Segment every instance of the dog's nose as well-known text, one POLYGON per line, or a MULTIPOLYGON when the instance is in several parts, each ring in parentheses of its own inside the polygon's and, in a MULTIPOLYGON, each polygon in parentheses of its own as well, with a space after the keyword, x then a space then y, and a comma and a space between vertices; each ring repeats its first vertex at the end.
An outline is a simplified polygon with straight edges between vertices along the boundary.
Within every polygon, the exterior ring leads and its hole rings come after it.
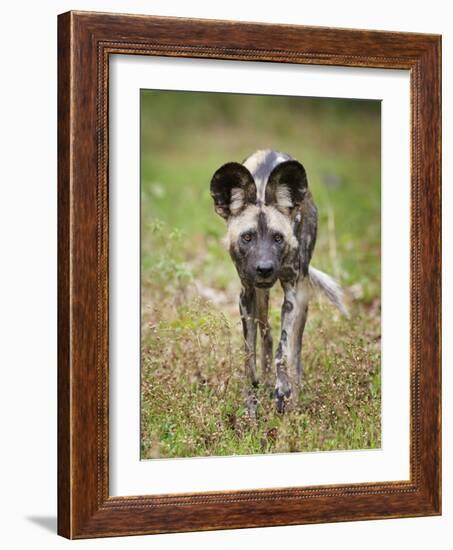
POLYGON ((256 269, 258 276, 263 277, 261 278, 266 278, 270 277, 273 273, 274 272, 274 268, 272 262, 263 262, 259 264, 258 264, 256 269))

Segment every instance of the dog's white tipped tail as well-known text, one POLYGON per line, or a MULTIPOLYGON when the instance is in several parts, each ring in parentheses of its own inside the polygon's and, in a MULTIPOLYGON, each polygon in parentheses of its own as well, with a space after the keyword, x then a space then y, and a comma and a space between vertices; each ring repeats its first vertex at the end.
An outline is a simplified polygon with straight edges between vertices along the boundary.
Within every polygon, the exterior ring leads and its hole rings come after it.
POLYGON ((310 266, 309 269, 309 280, 313 288, 323 293, 333 305, 334 305, 348 318, 349 314, 343 298, 343 290, 337 281, 325 273, 310 266))

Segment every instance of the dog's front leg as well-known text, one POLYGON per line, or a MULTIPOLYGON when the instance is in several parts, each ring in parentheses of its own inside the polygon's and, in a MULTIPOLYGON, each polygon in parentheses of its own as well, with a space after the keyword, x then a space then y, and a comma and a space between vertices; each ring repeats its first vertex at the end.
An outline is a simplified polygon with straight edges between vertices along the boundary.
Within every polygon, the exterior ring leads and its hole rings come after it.
POLYGON ((276 372, 276 377, 275 396, 277 411, 281 413, 285 411, 286 402, 291 398, 292 388, 289 372, 294 355, 294 336, 295 326, 297 319, 297 286, 296 282, 286 282, 282 284, 284 295, 284 301, 282 306, 281 323, 281 335, 275 358, 276 372))
POLYGON ((265 385, 270 389, 272 385, 271 379, 272 353, 273 343, 270 324, 268 319, 269 301, 269 289, 256 289, 257 316, 260 329, 261 343, 261 366, 265 385))
POLYGON ((302 379, 302 365, 301 354, 302 340, 308 312, 309 292, 309 280, 308 276, 299 278, 297 285, 296 294, 295 316, 291 342, 290 343, 290 351, 289 364, 291 369, 295 368, 297 389, 300 391, 302 379))
POLYGON ((241 291, 239 305, 244 337, 245 349, 245 365, 246 375, 249 381, 250 386, 247 391, 246 404, 250 418, 256 418, 257 399, 254 391, 258 383, 256 367, 256 351, 257 329, 257 302, 255 289, 252 287, 246 287, 244 286, 241 291))

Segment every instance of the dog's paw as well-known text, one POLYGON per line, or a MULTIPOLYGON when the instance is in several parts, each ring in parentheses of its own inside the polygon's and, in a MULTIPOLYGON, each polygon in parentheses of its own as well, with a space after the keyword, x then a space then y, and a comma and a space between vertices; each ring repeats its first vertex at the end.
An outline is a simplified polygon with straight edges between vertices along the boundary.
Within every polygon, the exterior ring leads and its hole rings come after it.
POLYGON ((292 394, 292 389, 291 384, 286 377, 283 377, 277 381, 274 394, 276 405, 277 412, 281 414, 284 413, 288 403, 291 398, 292 394))

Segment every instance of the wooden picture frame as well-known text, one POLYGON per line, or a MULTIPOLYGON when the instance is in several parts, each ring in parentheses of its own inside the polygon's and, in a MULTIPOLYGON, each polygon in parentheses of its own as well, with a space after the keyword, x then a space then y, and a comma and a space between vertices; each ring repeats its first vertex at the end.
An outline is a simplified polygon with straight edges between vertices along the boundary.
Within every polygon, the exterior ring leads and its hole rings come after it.
POLYGON ((441 38, 436 35, 355 30, 80 12, 60 14, 58 22, 58 263, 58 533, 69 538, 79 538, 343 521, 436 515, 441 514, 441 383, 440 370, 441 238, 441 138, 440 121, 441 99, 441 38), (109 58, 110 54, 207 58, 410 70, 411 99, 411 240, 410 404, 410 480, 360 484, 127 497, 109 496, 108 443, 109 439, 108 244, 109 197, 108 178, 108 114, 109 58))

